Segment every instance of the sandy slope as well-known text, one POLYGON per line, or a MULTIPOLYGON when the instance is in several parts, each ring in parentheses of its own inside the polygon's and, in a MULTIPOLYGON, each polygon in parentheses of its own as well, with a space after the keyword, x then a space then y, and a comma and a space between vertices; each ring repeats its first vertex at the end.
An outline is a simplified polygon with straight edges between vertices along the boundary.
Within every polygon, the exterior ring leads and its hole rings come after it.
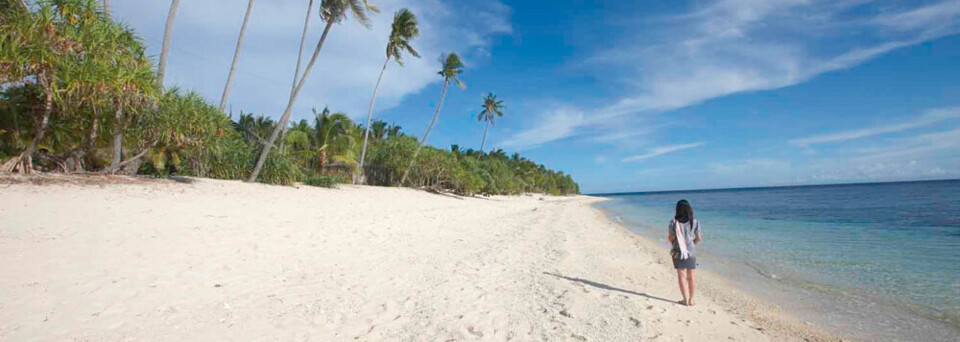
POLYGON ((317 341, 384 340, 448 341, 452 340, 721 341, 803 340, 827 338, 780 318, 769 309, 732 292, 708 275, 696 308, 671 303, 678 298, 674 274, 659 249, 607 220, 585 197, 549 198, 530 197, 458 198, 405 189, 345 186, 338 190, 268 186, 225 181, 198 180, 190 184, 161 181, 139 181, 124 185, 0 184, 0 340, 313 340, 317 341))

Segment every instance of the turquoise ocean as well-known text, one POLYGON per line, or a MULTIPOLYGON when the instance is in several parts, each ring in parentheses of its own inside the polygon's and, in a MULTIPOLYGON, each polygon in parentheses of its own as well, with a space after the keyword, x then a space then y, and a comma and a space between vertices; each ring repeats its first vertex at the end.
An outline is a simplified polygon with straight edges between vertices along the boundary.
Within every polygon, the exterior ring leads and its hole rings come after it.
POLYGON ((697 247, 699 268, 718 274, 740 289, 777 304, 806 322, 849 337, 871 341, 960 341, 960 180, 736 189, 609 194, 596 194, 610 199, 596 205, 634 232, 666 247, 665 234, 676 203, 681 198, 690 201, 703 228, 704 242, 697 247))

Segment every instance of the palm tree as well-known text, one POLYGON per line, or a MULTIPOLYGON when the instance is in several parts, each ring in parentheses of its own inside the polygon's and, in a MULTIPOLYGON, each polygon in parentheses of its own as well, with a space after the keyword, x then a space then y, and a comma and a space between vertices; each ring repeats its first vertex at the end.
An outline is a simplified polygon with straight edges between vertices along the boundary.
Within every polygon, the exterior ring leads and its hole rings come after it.
POLYGON ((221 99, 219 108, 220 112, 224 111, 227 101, 229 97, 229 93, 236 67, 238 63, 239 57, 242 47, 243 41, 249 18, 253 8, 254 0, 249 0, 245 16, 241 28, 236 46, 235 52, 221 99))
POLYGON ((357 137, 360 136, 357 127, 347 115, 339 112, 331 114, 328 108, 324 108, 321 114, 314 109, 315 122, 314 131, 316 144, 318 147, 319 171, 323 171, 329 159, 330 160, 348 165, 353 169, 357 168, 356 153, 357 137))
POLYGON ((291 89, 291 97, 296 88, 298 81, 301 65, 302 57, 307 35, 309 25, 311 16, 310 13, 314 4, 314 0, 309 0, 307 9, 305 19, 304 25, 301 37, 299 49, 297 62, 295 72, 291 89))
POLYGON ((392 124, 387 127, 386 132, 386 136, 389 137, 394 137, 402 135, 401 130, 402 132, 402 127, 396 124, 392 124))
POLYGON ((422 149, 428 138, 431 130, 435 124, 441 109, 447 89, 451 80, 455 82, 463 90, 465 86, 458 77, 462 73, 464 65, 456 53, 450 53, 441 57, 442 70, 437 73, 444 77, 444 81, 440 99, 438 103, 436 111, 418 147, 411 158, 409 166, 405 171, 401 179, 401 185, 405 183, 410 170, 413 166, 420 151, 422 149))
POLYGON ((166 65, 170 44, 174 19, 179 5, 180 0, 172 0, 166 21, 165 31, 162 43, 162 47, 157 74, 157 83, 162 89, 166 69, 166 65))
MULTIPOLYGON (((297 63, 290 93, 291 97, 296 89, 300 72, 303 52, 305 44, 310 21, 312 8, 315 0, 309 0, 299 46, 297 63)), ((280 140, 280 151, 283 152, 283 148, 286 141, 286 128, 285 126, 281 133, 280 140)))
POLYGON ((457 144, 452 144, 451 147, 451 151, 459 160, 459 158, 461 155, 461 149, 459 145, 457 144))
POLYGON ((388 122, 381 120, 374 120, 370 125, 370 132, 372 139, 377 140, 383 139, 387 136, 388 130, 388 122))
POLYGON ((415 15, 405 8, 396 12, 394 18, 391 31, 386 48, 386 58, 375 86, 368 110, 366 122, 362 149, 359 164, 359 168, 362 176, 370 129, 370 124, 374 105, 378 89, 386 68, 391 58, 395 59, 398 64, 403 65, 401 57, 404 49, 412 55, 419 58, 419 54, 410 44, 410 40, 419 36, 419 32, 415 15))
POLYGON ((495 117, 503 117, 502 109, 504 109, 503 101, 498 101, 496 96, 492 93, 488 93, 484 99, 484 102, 482 106, 483 111, 479 113, 477 117, 478 121, 484 121, 486 122, 483 139, 480 148, 480 155, 482 156, 487 135, 488 130, 490 126, 494 125, 495 117))
POLYGON ((354 18, 364 26, 368 26, 367 11, 377 13, 377 8, 363 0, 322 0, 320 14, 327 23, 313 54, 288 101, 287 106, 282 115, 279 124, 271 134, 258 159, 256 165, 246 182, 252 182, 256 181, 273 145, 289 118, 293 107, 318 56, 333 24, 340 22, 347 18, 349 12, 353 14, 354 18))
POLYGON ((103 5, 105 14, 108 16, 110 15, 110 0, 103 0, 103 5))

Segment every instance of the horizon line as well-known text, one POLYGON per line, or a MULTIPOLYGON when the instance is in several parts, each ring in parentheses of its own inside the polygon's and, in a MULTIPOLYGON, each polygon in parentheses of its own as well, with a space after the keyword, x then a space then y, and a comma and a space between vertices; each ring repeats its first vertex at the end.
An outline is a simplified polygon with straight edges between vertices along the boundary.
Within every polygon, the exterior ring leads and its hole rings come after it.
POLYGON ((757 186, 716 188, 694 189, 666 190, 640 191, 589 193, 583 194, 586 196, 593 196, 602 197, 647 194, 678 193, 687 192, 713 192, 739 190, 760 190, 786 188, 821 187, 842 186, 855 186, 868 185, 889 184, 912 183, 937 182, 960 181, 960 178, 948 178, 944 179, 931 179, 915 180, 893 181, 852 182, 848 183, 830 183, 791 185, 757 186))

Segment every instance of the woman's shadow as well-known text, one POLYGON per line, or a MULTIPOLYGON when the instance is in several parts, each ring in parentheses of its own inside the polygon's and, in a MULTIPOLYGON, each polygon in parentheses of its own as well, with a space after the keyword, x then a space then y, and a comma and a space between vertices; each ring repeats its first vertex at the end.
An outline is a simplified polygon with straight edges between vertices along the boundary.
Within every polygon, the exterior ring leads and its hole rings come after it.
POLYGON ((600 289, 620 292, 623 293, 659 300, 675 304, 679 303, 676 301, 667 299, 647 294, 619 288, 615 287, 609 285, 588 280, 579 278, 575 278, 547 272, 542 272, 544 274, 564 279, 570 281, 584 284, 592 286, 600 289))

